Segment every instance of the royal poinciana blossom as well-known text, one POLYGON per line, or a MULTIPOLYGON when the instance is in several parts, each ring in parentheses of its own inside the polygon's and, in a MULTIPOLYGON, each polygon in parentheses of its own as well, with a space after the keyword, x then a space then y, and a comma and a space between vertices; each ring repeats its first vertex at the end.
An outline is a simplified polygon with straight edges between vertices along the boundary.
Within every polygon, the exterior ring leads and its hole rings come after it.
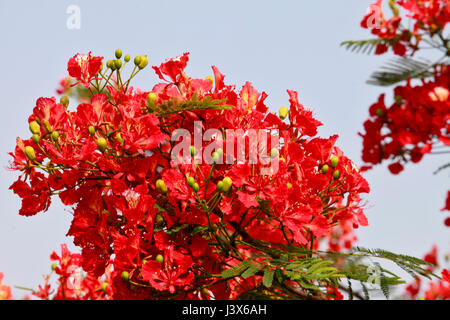
POLYGON ((369 11, 360 23, 363 28, 370 29, 371 33, 380 39, 376 45, 376 55, 387 53, 390 47, 395 54, 401 56, 412 55, 421 48, 420 45, 425 44, 429 44, 429 36, 437 36, 443 39, 442 34, 446 25, 450 19, 450 0, 387 0, 392 12, 391 18, 386 17, 383 11, 383 5, 386 1, 378 0, 369 7, 369 11), (407 12, 402 16, 402 10, 407 12))
MULTIPOLYGON (((214 78, 196 79, 185 74, 188 53, 153 68, 162 81, 149 92, 130 87, 130 80, 149 63, 146 56, 136 56, 134 69, 128 81, 123 79, 122 69, 131 58, 118 51, 102 70, 102 57, 77 54, 68 63, 68 72, 92 92, 88 102, 73 106, 65 96, 59 102, 54 98, 39 98, 28 121, 32 136, 25 139, 18 138, 11 165, 21 176, 10 187, 22 200, 21 215, 30 216, 47 211, 54 196, 73 209, 73 218, 67 234, 81 250, 80 254, 70 253, 64 245, 61 254, 53 253, 54 271, 59 277, 59 287, 53 292, 47 280, 34 294, 39 298, 74 299, 158 299, 165 298, 188 299, 232 299, 261 288, 263 279, 259 272, 249 276, 221 277, 222 272, 243 261, 252 260, 267 272, 277 272, 280 280, 289 270, 271 265, 267 256, 273 246, 285 245, 308 249, 318 249, 321 243, 336 251, 350 248, 355 239, 353 229, 368 224, 362 208, 361 195, 369 192, 369 186, 356 167, 335 144, 338 137, 322 138, 316 136, 320 123, 299 101, 296 91, 288 91, 290 107, 280 109, 280 117, 268 111, 265 101, 267 94, 258 92, 248 81, 240 90, 224 82, 224 76, 216 67, 212 67, 214 78), (248 152, 241 163, 221 163, 217 157, 236 157, 236 150, 227 148, 230 138, 237 144, 238 136, 226 136, 226 129, 241 129, 245 136, 251 129, 279 135, 280 144, 267 145, 266 162, 250 163, 248 152), (202 145, 188 148, 194 158, 212 153, 212 162, 175 163, 172 151, 177 143, 170 138, 176 129, 184 129, 193 136, 196 122, 201 124, 201 130, 218 129, 225 144, 222 148, 211 148, 219 140, 217 135, 202 145), (277 170, 265 175, 259 174, 264 167, 270 167, 273 161, 277 162, 277 170), (261 245, 267 252, 261 255, 261 245), (85 276, 75 276, 82 270, 85 276)), ((310 293, 297 282, 288 279, 271 287, 265 282, 267 292, 287 297, 291 294, 307 297, 310 293)), ((341 297, 336 284, 324 283, 325 291, 313 293, 312 298, 326 298, 341 297)), ((68 90, 68 82, 64 82, 62 91, 68 90)), ((245 146, 249 147, 253 142, 246 141, 245 146)))
MULTIPOLYGON (((392 95, 393 103, 386 105, 385 93, 369 108, 370 118, 364 123, 363 142, 363 160, 368 164, 361 169, 368 169, 387 160, 389 170, 394 174, 399 174, 409 162, 418 163, 426 154, 442 154, 444 157, 450 153, 450 102, 449 98, 450 72, 449 62, 450 50, 450 41, 445 33, 447 24, 450 20, 450 4, 448 0, 406 1, 388 1, 393 15, 388 19, 383 12, 383 1, 379 0, 371 6, 369 12, 362 20, 361 27, 370 29, 378 38, 368 41, 376 45, 376 54, 383 54, 390 48, 403 59, 391 64, 383 71, 375 74, 372 81, 384 85, 397 84, 392 95), (443 55, 436 63, 425 62, 411 59, 424 49, 433 49, 443 55)), ((450 192, 442 211, 450 210, 450 192)), ((450 164, 444 164, 439 170, 447 169, 450 164)), ((445 220, 445 225, 450 226, 450 217, 445 220)), ((359 42, 346 42, 354 46, 359 42)), ((367 41, 358 43, 367 46, 367 41)))

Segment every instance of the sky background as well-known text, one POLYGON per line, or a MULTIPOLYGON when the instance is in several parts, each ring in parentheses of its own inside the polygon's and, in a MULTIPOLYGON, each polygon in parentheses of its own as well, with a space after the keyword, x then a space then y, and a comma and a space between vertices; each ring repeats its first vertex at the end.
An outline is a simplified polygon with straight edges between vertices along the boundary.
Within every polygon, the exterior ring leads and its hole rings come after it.
MULTIPOLYGON (((316 117, 324 123, 318 134, 325 137, 339 133, 338 146, 356 163, 361 165, 361 138, 357 135, 368 115, 368 108, 384 90, 390 96, 391 89, 368 86, 365 81, 389 56, 378 57, 352 53, 339 46, 341 41, 370 38, 369 33, 358 26, 371 1, 363 0, 332 1, 328 0, 237 1, 233 0, 149 1, 80 1, 42 1, 0 0, 0 61, 1 65, 0 90, 2 115, 0 121, 0 271, 5 273, 4 283, 35 288, 43 282, 42 275, 50 271, 49 255, 54 250, 59 251, 59 243, 67 243, 73 249, 72 238, 65 237, 71 221, 71 212, 56 199, 48 211, 29 218, 18 215, 21 200, 8 189, 19 173, 6 170, 11 157, 6 154, 14 149, 16 136, 26 138, 30 136, 27 122, 37 98, 54 96, 59 79, 65 76, 68 59, 76 53, 92 53, 111 60, 117 47, 132 56, 146 54, 149 58, 149 65, 158 65, 166 59, 187 51, 191 53, 187 73, 194 78, 212 75, 211 66, 216 65, 226 76, 225 83, 241 86, 249 80, 257 90, 269 93, 267 104, 275 113, 282 105, 288 105, 287 89, 298 90, 300 101, 313 110, 316 117), (69 5, 78 5, 81 11, 81 29, 69 30, 66 23, 69 16, 66 12, 69 5)), ((428 156, 418 165, 408 166, 400 176, 392 176, 383 165, 366 174, 372 190, 366 212, 371 226, 358 229, 359 245, 372 248, 381 248, 422 257, 435 243, 444 251, 449 248, 449 231, 443 224, 446 215, 441 212, 449 186, 448 171, 435 176, 432 172, 445 162, 442 156, 428 156)), ((151 89, 157 80, 152 70, 148 68, 136 76, 134 85, 151 89)), ((25 295, 24 291, 12 289, 18 299, 25 295)))

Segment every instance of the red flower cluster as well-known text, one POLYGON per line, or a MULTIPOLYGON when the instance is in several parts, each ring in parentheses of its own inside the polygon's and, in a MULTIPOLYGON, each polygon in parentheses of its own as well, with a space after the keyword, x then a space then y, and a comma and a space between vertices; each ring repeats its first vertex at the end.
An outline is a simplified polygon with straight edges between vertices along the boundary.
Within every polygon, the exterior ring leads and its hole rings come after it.
POLYGON ((450 20, 450 0, 389 0, 389 5, 394 15, 388 20, 383 13, 383 0, 378 0, 370 6, 369 12, 360 23, 363 28, 370 29, 372 33, 383 41, 377 43, 376 50, 376 54, 380 55, 386 53, 390 46, 396 55, 403 56, 409 51, 412 56, 419 48, 420 43, 423 41, 424 35, 433 35, 438 34, 443 31, 450 20), (405 28, 402 24, 407 17, 408 19, 406 25, 415 24, 412 30, 405 28), (401 8, 407 11, 405 19, 400 16, 400 12, 401 8))
MULTIPOLYGON (((418 297, 422 300, 450 300, 450 271, 447 269, 443 269, 441 272, 441 279, 433 282, 431 281, 428 282, 428 289, 422 290, 424 284, 422 278, 417 278, 414 282, 410 284, 406 287, 406 291, 407 295, 413 299, 417 299, 418 297), (419 295, 423 295, 420 298, 419 295)), ((429 266, 429 271, 434 272, 438 267, 438 251, 435 245, 430 252, 425 255, 423 259, 434 266, 429 266)))
POLYGON ((428 81, 424 80, 421 85, 414 86, 409 82, 403 86, 399 86, 394 89, 395 102, 388 108, 385 104, 385 95, 381 94, 378 101, 369 108, 370 117, 364 124, 365 133, 361 135, 363 139, 363 161, 372 164, 378 164, 385 160, 390 160, 394 163, 389 165, 390 172, 397 174, 403 170, 403 165, 408 162, 418 163, 424 156, 445 146, 450 147, 450 105, 449 94, 450 68, 444 66, 436 70, 435 79, 428 81))
MULTIPOLYGON (((437 63, 433 65, 434 71, 429 73, 433 76, 428 77, 426 70, 416 70, 419 76, 424 75, 419 85, 413 85, 411 79, 407 79, 406 84, 398 86, 394 89, 394 103, 389 107, 385 106, 384 93, 369 109, 370 117, 364 124, 365 133, 360 134, 363 138, 363 161, 371 165, 378 164, 385 160, 390 160, 389 169, 393 174, 398 174, 404 169, 404 165, 409 162, 418 163, 425 154, 447 154, 450 146, 450 104, 449 100, 450 69, 443 58, 437 63)), ((397 55, 404 56, 409 48, 411 56, 421 49, 420 43, 425 42, 431 47, 444 52, 447 59, 449 54, 449 42, 442 33, 450 20, 450 8, 448 0, 430 0, 388 1, 394 15, 390 20, 385 18, 382 9, 383 0, 379 0, 370 7, 370 13, 363 18, 361 26, 369 29, 383 41, 377 43, 376 53, 381 54, 387 51, 390 46, 397 55), (410 30, 401 26, 400 6, 407 11, 406 16, 414 21, 414 27, 410 30)), ((442 210, 450 210, 450 191, 446 203, 442 210)), ((444 223, 450 227, 450 217, 444 223)), ((371 169, 370 165, 362 169, 371 169)), ((414 72, 409 73, 414 77, 414 72)))
MULTIPOLYGON (((18 138, 11 167, 23 173, 10 188, 23 199, 20 214, 30 216, 48 209, 52 196, 57 195, 66 206, 73 206, 73 218, 68 234, 81 249, 81 254, 71 254, 63 245, 61 257, 54 253, 51 258, 60 264, 53 269, 60 278, 55 298, 103 299, 154 298, 174 297, 188 299, 210 298, 223 299, 234 298, 260 284, 262 280, 260 274, 236 281, 224 281, 213 276, 249 257, 263 261, 252 247, 252 241, 266 241, 279 244, 293 244, 306 248, 317 248, 323 239, 334 249, 349 248, 354 240, 353 229, 368 224, 361 206, 360 194, 369 192, 369 187, 356 166, 335 145, 337 135, 327 139, 316 137, 319 122, 300 103, 296 92, 289 91, 290 110, 283 107, 279 117, 269 112, 265 103, 266 93, 260 93, 248 83, 239 91, 224 82, 224 76, 213 66, 214 78, 194 79, 185 74, 188 53, 153 68, 164 82, 155 85, 151 92, 134 89, 119 76, 113 81, 99 70, 99 57, 77 55, 69 61, 69 73, 87 85, 96 73, 106 82, 107 93, 94 94, 88 103, 81 103, 72 110, 53 98, 39 98, 28 122, 33 136, 25 140, 18 138), (241 130, 246 136, 250 129, 268 132, 278 131, 281 141, 281 146, 272 146, 269 159, 279 161, 279 169, 271 175, 259 175, 260 170, 268 163, 248 163, 249 155, 245 154, 244 163, 186 163, 176 165, 171 157, 175 144, 170 138, 176 129, 182 128, 194 136, 195 122, 201 122, 201 130, 217 129, 224 134, 223 140, 236 142, 239 137, 225 136, 226 129, 241 130), (84 279, 74 278, 73 273, 81 268, 88 274, 84 279), (287 123, 282 120, 288 116, 291 121, 287 123)), ((213 152, 214 139, 201 147, 189 148, 193 156, 213 152)), ((236 156, 235 149, 215 150, 213 158, 221 155, 236 156)), ((47 282, 36 295, 42 298, 49 298, 50 288, 47 282)), ((146 66, 145 56, 134 59, 138 70, 146 66)), ((99 78, 89 84, 100 92, 99 78)), ((108 63, 108 68, 114 70, 118 60, 108 63)), ((337 295, 335 287, 329 290, 337 295)))

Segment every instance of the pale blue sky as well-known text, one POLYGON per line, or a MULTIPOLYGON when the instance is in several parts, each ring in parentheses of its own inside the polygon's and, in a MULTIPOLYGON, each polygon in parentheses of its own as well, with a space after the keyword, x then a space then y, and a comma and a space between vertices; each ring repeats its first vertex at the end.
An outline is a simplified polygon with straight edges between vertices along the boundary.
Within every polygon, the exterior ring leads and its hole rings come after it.
MULTIPOLYGON (((186 51, 192 52, 187 71, 191 76, 202 77, 211 74, 210 65, 216 65, 226 76, 225 81, 240 86, 249 80, 260 91, 269 93, 268 104, 273 112, 289 102, 285 89, 298 89, 301 102, 313 109, 316 115, 325 125, 320 131, 320 135, 340 134, 338 144, 356 163, 360 164, 361 140, 357 134, 368 114, 369 106, 384 89, 365 85, 366 78, 388 57, 375 57, 351 53, 338 46, 342 40, 366 38, 370 35, 359 27, 359 22, 372 0, 260 1, 211 0, 173 1, 99 1, 64 0, 56 1, 0 1, 0 61, 1 65, 0 92, 3 115, 0 119, 0 202, 0 271, 5 272, 5 280, 8 284, 36 287, 50 268, 49 254, 65 241, 72 246, 72 239, 65 237, 71 218, 70 212, 56 200, 48 212, 29 218, 19 216, 20 199, 7 188, 17 177, 17 173, 5 170, 10 157, 6 154, 14 148, 16 136, 29 137, 27 119, 39 96, 53 96, 59 79, 66 75, 66 63, 75 53, 92 51, 96 55, 112 58, 115 48, 120 48, 131 55, 148 54, 151 65, 158 65, 167 58, 176 56, 186 51), (81 8, 81 30, 68 30, 66 9, 71 3, 81 8)), ((421 256, 436 242, 444 249, 449 247, 449 230, 443 226, 444 214, 439 211, 443 205, 449 184, 448 173, 433 176, 433 171, 444 162, 443 157, 431 156, 418 165, 410 166, 399 176, 393 176, 382 166, 366 174, 372 189, 367 212, 370 226, 359 230, 360 245, 381 248, 421 256)), ((135 84, 150 89, 157 79, 149 68, 137 76, 135 84)), ((13 290, 17 297, 24 295, 23 291, 13 290)))

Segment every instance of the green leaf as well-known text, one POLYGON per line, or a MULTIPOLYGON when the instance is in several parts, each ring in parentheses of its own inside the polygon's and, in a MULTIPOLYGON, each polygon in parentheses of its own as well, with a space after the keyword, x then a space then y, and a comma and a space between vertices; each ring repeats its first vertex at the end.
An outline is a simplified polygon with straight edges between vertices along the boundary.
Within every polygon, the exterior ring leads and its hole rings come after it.
POLYGON ((341 43, 341 46, 343 46, 348 50, 358 53, 365 53, 370 54, 375 51, 376 45, 385 42, 386 40, 382 38, 376 38, 372 39, 361 40, 351 41, 345 41, 341 43))
POLYGON ((265 287, 270 288, 272 285, 274 277, 274 271, 268 268, 267 267, 264 271, 263 284, 265 287))
POLYGON ((408 79, 418 79, 427 78, 433 75, 433 64, 428 61, 420 61, 409 58, 399 58, 389 61, 385 66, 381 67, 381 70, 373 73, 367 83, 373 85, 384 86, 388 86, 404 81, 408 79))
POLYGON ((247 278, 253 276, 257 273, 262 269, 263 265, 256 263, 252 262, 246 271, 240 275, 244 278, 247 278))

